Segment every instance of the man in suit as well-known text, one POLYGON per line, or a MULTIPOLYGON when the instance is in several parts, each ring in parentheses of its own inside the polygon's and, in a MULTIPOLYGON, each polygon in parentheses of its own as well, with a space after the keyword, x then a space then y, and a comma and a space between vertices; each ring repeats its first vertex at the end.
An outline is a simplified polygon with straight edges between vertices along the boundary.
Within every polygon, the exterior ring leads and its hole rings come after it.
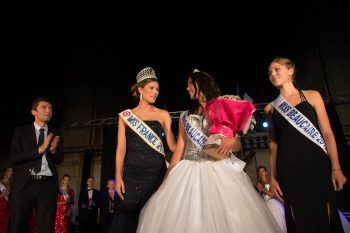
POLYGON ((100 207, 100 191, 94 188, 94 181, 95 181, 93 176, 88 177, 88 178, 86 182, 87 186, 87 189, 85 189, 80 192, 79 201, 78 211, 79 219, 79 223, 81 230, 82 233, 93 233, 98 232, 97 227, 98 210, 100 207))
POLYGON ((56 165, 62 163, 64 156, 62 143, 60 139, 61 137, 57 130, 47 126, 52 116, 52 104, 47 98, 38 98, 33 102, 31 112, 35 119, 33 123, 26 125, 17 127, 14 132, 11 147, 10 163, 14 170, 13 180, 11 206, 11 220, 10 233, 19 233, 28 232, 28 225, 34 208, 36 211, 36 218, 38 233, 49 233, 54 231, 54 227, 56 208, 56 199, 58 191, 57 181, 58 177, 56 165))

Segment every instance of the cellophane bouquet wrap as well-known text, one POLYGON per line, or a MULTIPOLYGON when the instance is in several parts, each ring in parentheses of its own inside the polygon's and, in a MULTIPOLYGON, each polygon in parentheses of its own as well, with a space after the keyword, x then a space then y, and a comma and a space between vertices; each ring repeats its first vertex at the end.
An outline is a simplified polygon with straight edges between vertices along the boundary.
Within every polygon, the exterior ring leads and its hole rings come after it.
POLYGON ((216 148, 220 145, 221 141, 219 138, 223 136, 228 137, 235 136, 238 132, 243 131, 243 133, 246 133, 250 126, 255 108, 253 104, 249 101, 241 100, 239 96, 229 95, 224 95, 207 102, 205 109, 206 114, 211 125, 209 129, 210 136, 206 146, 202 149, 208 154, 217 159, 221 159, 226 158, 221 154, 216 153, 216 148))

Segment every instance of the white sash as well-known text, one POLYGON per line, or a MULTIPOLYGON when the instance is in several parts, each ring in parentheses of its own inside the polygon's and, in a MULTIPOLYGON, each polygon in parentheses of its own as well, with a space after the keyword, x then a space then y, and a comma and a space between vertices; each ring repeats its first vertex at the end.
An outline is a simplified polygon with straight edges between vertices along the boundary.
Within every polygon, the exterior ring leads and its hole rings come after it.
POLYGON ((129 109, 127 109, 119 114, 119 115, 130 128, 142 139, 152 148, 161 154, 165 157, 164 148, 161 140, 158 136, 146 123, 141 120, 129 109))
POLYGON ((63 195, 65 201, 68 202, 67 205, 66 216, 70 216, 71 214, 71 204, 72 200, 69 199, 69 195, 68 192, 64 191, 64 190, 61 186, 60 190, 63 195))
MULTIPOLYGON (((203 149, 204 145, 206 145, 208 138, 203 132, 191 123, 188 119, 188 111, 186 111, 181 113, 180 117, 183 123, 185 131, 188 137, 192 142, 194 144, 200 149, 203 149)), ((232 162, 233 166, 234 169, 239 172, 243 171, 244 168, 246 164, 245 162, 239 159, 231 152, 230 160, 227 160, 232 162)))
MULTIPOLYGON (((0 190, 2 194, 3 192, 3 194, 8 192, 8 190, 6 186, 1 182, 0 183, 0 190)), ((9 196, 8 195, 4 197, 8 202, 9 200, 9 196)))
POLYGON ((61 188, 60 190, 63 195, 65 201, 67 201, 69 198, 69 196, 67 192, 63 190, 65 189, 61 188))
POLYGON ((327 154, 327 150, 325 142, 321 134, 308 118, 306 117, 299 111, 285 100, 282 95, 279 95, 272 103, 272 105, 290 124, 306 137, 317 145, 327 154))
POLYGON ((188 119, 188 111, 185 111, 181 113, 180 117, 182 120, 184 127, 186 133, 188 137, 192 142, 194 144, 200 149, 203 149, 204 145, 206 145, 208 138, 202 131, 192 124, 191 123, 188 119))

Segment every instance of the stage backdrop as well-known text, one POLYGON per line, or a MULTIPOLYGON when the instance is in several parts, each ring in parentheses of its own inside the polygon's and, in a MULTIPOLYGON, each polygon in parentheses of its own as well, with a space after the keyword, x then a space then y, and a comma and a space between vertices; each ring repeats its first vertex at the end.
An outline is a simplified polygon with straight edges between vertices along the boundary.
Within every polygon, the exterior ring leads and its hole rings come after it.
POLYGON ((115 179, 115 162, 117 135, 117 127, 116 125, 113 125, 109 126, 104 126, 103 129, 103 141, 102 154, 101 175, 101 182, 100 189, 102 190, 106 190, 107 180, 113 178, 111 179, 115 179))

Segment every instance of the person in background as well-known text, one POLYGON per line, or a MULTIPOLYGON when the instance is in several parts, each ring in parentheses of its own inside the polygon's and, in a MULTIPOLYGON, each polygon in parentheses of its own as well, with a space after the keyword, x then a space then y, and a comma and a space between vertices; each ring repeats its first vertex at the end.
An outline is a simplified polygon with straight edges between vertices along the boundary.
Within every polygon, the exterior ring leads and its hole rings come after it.
POLYGON ((270 181, 268 178, 267 173, 268 175, 267 170, 265 166, 259 166, 257 170, 258 174, 258 181, 256 184, 256 188, 265 202, 268 207, 275 218, 280 227, 282 231, 282 232, 287 233, 284 209, 283 200, 278 200, 274 198, 274 194, 270 189, 270 181))
POLYGON ((61 180, 61 185, 59 194, 57 196, 57 207, 56 214, 55 229, 55 233, 69 233, 70 231, 71 219, 72 209, 71 207, 74 203, 74 191, 69 186, 70 179, 70 175, 68 174, 63 175, 63 176, 61 180))
POLYGON ((98 213, 100 206, 100 191, 94 188, 94 184, 95 180, 93 176, 89 176, 86 182, 87 186, 88 187, 80 192, 79 201, 78 211, 79 219, 79 223, 82 233, 96 233, 97 231, 97 225, 98 213))
POLYGON ((1 180, 0 181, 0 233, 9 233, 10 215, 10 204, 11 184, 11 178, 13 174, 13 172, 12 168, 8 167, 4 169, 1 180))
POLYGON ((108 232, 108 230, 112 222, 114 214, 114 203, 117 198, 118 198, 118 194, 115 191, 115 183, 114 179, 109 179, 107 182, 107 191, 103 192, 101 192, 101 213, 100 211, 101 216, 101 220, 103 232, 104 233, 108 232))

